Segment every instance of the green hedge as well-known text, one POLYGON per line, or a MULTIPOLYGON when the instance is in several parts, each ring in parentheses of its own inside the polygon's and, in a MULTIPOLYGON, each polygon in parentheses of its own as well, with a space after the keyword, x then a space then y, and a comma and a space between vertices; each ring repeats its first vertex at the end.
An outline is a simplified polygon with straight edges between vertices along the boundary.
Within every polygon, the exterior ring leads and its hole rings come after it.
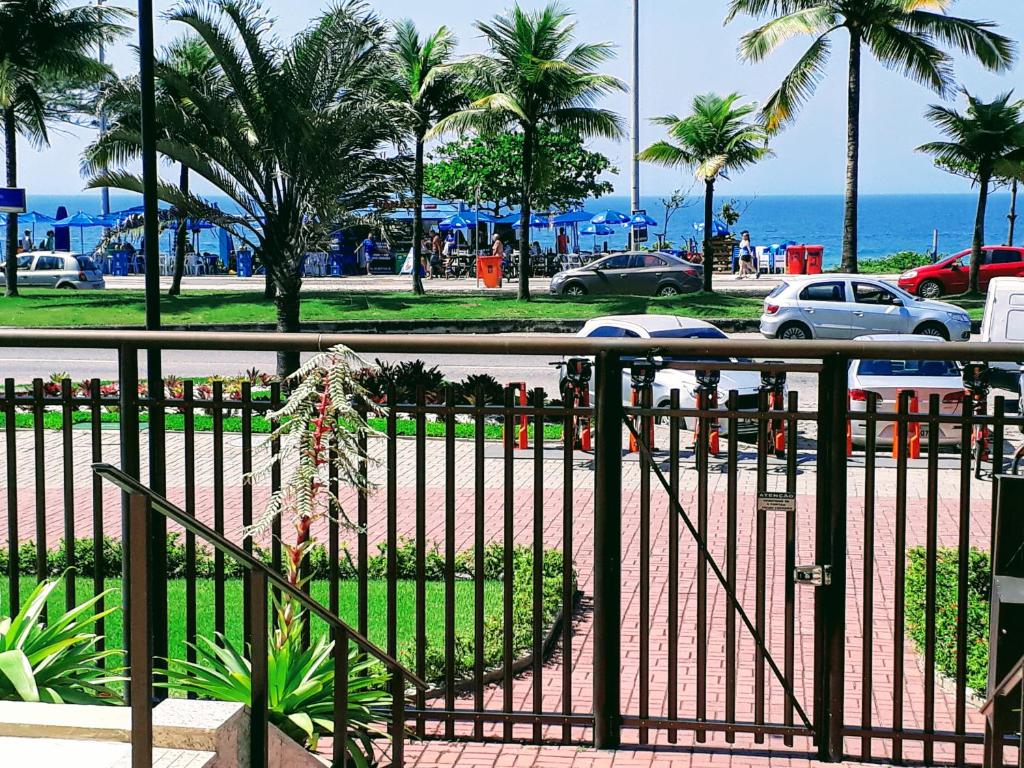
MULTIPOLYGON (((987 686, 988 664, 989 598, 990 568, 989 554, 972 548, 968 554, 967 667, 967 686, 982 694, 987 686)), ((952 548, 939 548, 936 557, 935 650, 937 668, 946 676, 955 679, 957 667, 958 570, 959 550, 952 548)), ((907 630, 922 655, 925 647, 926 617, 926 552, 923 547, 909 549, 906 573, 906 622, 907 630)))
POLYGON ((910 251, 901 251, 879 259, 858 260, 858 269, 863 274, 897 274, 912 269, 933 264, 932 254, 921 253, 910 251))

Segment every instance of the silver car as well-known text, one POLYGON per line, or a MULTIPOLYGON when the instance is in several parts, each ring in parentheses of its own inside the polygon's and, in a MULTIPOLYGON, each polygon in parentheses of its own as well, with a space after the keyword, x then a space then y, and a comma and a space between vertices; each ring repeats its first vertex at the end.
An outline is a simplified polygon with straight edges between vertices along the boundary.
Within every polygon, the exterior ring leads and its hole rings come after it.
MULTIPOLYGON (((39 251, 18 254, 17 282, 19 286, 68 289, 101 289, 105 287, 102 271, 89 256, 64 252, 39 251)), ((6 285, 6 275, 5 264, 0 263, 0 285, 6 285)))
POLYGON ((583 266, 559 272, 552 277, 550 284, 550 293, 555 295, 578 296, 593 294, 673 296, 702 290, 702 267, 683 260, 671 254, 650 252, 627 252, 608 255, 583 266))
POLYGON ((851 339, 868 334, 910 334, 931 336, 958 341, 970 339, 971 319, 963 309, 948 303, 918 298, 890 284, 879 280, 852 275, 824 275, 810 278, 787 278, 766 298, 759 329, 765 337, 784 339, 851 339))

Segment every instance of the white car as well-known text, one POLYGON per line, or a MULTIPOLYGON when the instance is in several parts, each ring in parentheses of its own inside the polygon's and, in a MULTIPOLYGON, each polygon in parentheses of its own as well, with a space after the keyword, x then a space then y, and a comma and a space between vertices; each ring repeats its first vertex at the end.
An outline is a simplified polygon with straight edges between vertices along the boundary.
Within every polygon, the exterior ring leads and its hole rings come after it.
MULTIPOLYGON (((898 412, 898 394, 900 390, 912 390, 918 398, 918 413, 928 414, 931 394, 937 394, 940 399, 940 415, 947 417, 960 415, 964 397, 963 376, 961 368, 956 362, 939 360, 855 360, 850 363, 848 382, 852 413, 866 412, 870 393, 878 394, 877 411, 882 414, 892 414, 898 412)), ((868 335, 859 337, 857 341, 876 341, 916 343, 927 342, 941 344, 944 340, 937 338, 922 339, 919 335, 868 335)), ((959 445, 962 441, 960 424, 939 424, 939 445, 959 445)), ((879 445, 892 446, 895 434, 895 421, 876 421, 876 440, 879 445)), ((867 436, 867 423, 854 417, 851 427, 853 443, 863 447, 867 436)), ((921 424, 921 448, 926 451, 930 425, 921 424)))
MULTIPOLYGON (((101 270, 89 256, 65 252, 43 251, 36 251, 18 254, 17 282, 19 286, 26 286, 42 288, 79 289, 103 289, 106 284, 101 270)), ((4 263, 0 263, 0 286, 6 285, 6 272, 4 263)))
POLYGON ((918 298, 884 281, 853 275, 836 274, 810 277, 788 277, 766 297, 760 325, 760 332, 768 338, 791 339, 852 339, 865 334, 918 334, 956 341, 969 340, 971 333, 971 319, 963 309, 948 303, 918 298))
MULTIPOLYGON (((671 315, 611 315, 592 319, 577 333, 578 337, 601 338, 685 339, 723 339, 728 338, 721 330, 703 321, 671 315)), ((653 389, 653 402, 656 407, 669 407, 672 389, 680 390, 680 407, 684 409, 696 408, 697 380, 694 370, 663 368, 657 371, 653 389)), ((761 378, 759 371, 723 370, 718 388, 719 406, 724 409, 729 391, 734 390, 738 393, 738 409, 757 411, 761 378)), ((712 371, 714 363, 741 362, 734 358, 675 358, 659 355, 654 362, 708 362, 712 371)), ((630 369, 626 367, 623 372, 622 395, 624 405, 631 404, 632 390, 630 369)), ((756 432, 756 421, 742 420, 738 432, 745 434, 756 432)), ((721 424, 721 434, 726 434, 728 425, 724 419, 721 424)), ((682 419, 682 428, 689 429, 695 427, 682 419)), ((595 396, 593 378, 591 384, 591 398, 595 396)), ((562 365, 560 373, 564 379, 565 369, 562 365)))

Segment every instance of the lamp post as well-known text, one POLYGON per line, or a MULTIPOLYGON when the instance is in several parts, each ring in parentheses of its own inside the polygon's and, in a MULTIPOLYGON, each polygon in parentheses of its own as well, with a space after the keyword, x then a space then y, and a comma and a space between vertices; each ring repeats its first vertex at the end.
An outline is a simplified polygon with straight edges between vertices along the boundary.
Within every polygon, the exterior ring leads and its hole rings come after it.
MULTIPOLYGON (((103 186, 100 191, 101 195, 101 212, 104 217, 110 216, 110 201, 109 188, 103 186)), ((101 108, 98 115, 99 125, 99 135, 101 138, 107 133, 107 117, 106 110, 101 108)), ((101 65, 105 63, 105 47, 102 41, 98 46, 98 60, 101 65)), ((97 0, 97 5, 102 6, 106 0, 97 0)))
MULTIPOLYGON (((639 143, 640 121, 640 54, 639 45, 640 41, 639 26, 639 0, 632 0, 633 20, 633 60, 632 93, 631 158, 631 215, 640 208, 640 167, 638 157, 640 150, 639 143)), ((630 247, 635 249, 634 234, 634 228, 630 226, 630 247)))

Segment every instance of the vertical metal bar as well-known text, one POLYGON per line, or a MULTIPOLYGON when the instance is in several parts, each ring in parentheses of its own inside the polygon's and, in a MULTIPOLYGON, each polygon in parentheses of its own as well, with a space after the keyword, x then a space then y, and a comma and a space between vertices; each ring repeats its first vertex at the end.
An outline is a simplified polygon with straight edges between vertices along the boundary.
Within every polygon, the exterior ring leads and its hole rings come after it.
MULTIPOLYGON (((939 394, 932 394, 929 399, 928 414, 932 420, 928 422, 928 437, 926 527, 925 649, 924 714, 924 732, 932 734, 935 730, 936 582, 938 535, 938 478, 939 426, 937 420, 940 409, 939 394)), ((926 740, 923 745, 925 763, 932 763, 934 756, 934 741, 926 740)))
MULTIPOLYGON (((892 716, 893 740, 893 762, 902 762, 903 737, 904 685, 905 584, 907 501, 907 450, 900 450, 897 460, 896 473, 896 513, 894 537, 894 606, 893 639, 893 712, 892 716)), ((908 431, 907 420, 909 413, 909 393, 904 393, 898 398, 897 407, 898 418, 894 426, 894 440, 902 446, 906 445, 908 431)))
MULTIPOLYGON (((767 530, 767 516, 762 504, 758 501, 756 512, 755 606, 755 624, 758 635, 766 644, 769 640, 766 632, 767 530)), ((769 450, 768 437, 769 415, 768 392, 762 388, 758 395, 756 489, 758 496, 767 490, 767 459, 769 450)), ((758 725, 765 724, 765 649, 759 644, 755 649, 754 692, 754 722, 758 725)), ((765 738, 762 731, 755 733, 755 743, 764 743, 765 738)))
MULTIPOLYGON (((46 527, 46 454, 44 440, 44 401, 43 381, 37 377, 33 382, 33 398, 32 403, 33 419, 34 468, 36 547, 36 568, 37 580, 41 581, 49 575, 47 558, 48 544, 48 533, 46 527)), ((42 617, 43 624, 47 622, 48 607, 44 606, 42 617)))
MULTIPOLYGON (((224 403, 223 398, 223 382, 216 379, 213 383, 213 406, 212 410, 213 428, 214 520, 214 528, 217 533, 223 535, 225 531, 225 510, 223 424, 224 403)), ((225 632, 225 564, 224 553, 218 548, 214 548, 214 622, 215 632, 222 636, 225 632)))
MULTIPOLYGON (((162 403, 165 389, 160 369, 160 351, 155 349, 149 349, 147 357, 147 367, 148 393, 150 401, 147 435, 149 474, 149 487, 155 494, 166 495, 166 458, 165 409, 162 403)), ((168 653, 167 540, 167 519, 162 515, 158 515, 152 519, 150 527, 150 546, 151 556, 150 578, 151 606, 153 614, 153 654, 158 658, 166 658, 168 653)), ((156 700, 163 700, 169 695, 165 686, 157 685, 154 695, 156 700)), ((163 682, 164 674, 158 670, 155 677, 157 683, 163 682)), ((159 265, 155 256, 151 263, 159 265)))
MULTIPOLYGON (((640 569, 639 600, 639 715, 644 722, 649 717, 650 694, 650 542, 651 470, 647 451, 640 451, 639 458, 640 486, 639 527, 639 565, 640 569)), ((652 400, 652 387, 646 386, 640 389, 638 401, 641 408, 650 408, 652 400)), ((636 422, 643 440, 647 440, 651 433, 651 419, 642 415, 636 422)), ((701 686, 700 674, 702 669, 701 622, 698 609, 697 629, 698 633, 698 691, 701 686)), ((648 744, 648 727, 641 724, 638 735, 639 744, 644 745, 648 744)), ((653 446, 647 447, 653 451, 653 446)), ((698 601, 700 595, 698 586, 698 601)), ((698 708, 700 698, 698 693, 698 708)))
MULTIPOLYGON (((729 432, 727 438, 727 526, 726 579, 732 589, 736 591, 737 585, 738 494, 738 420, 731 415, 728 419, 729 432)), ((725 718, 727 722, 733 723, 737 721, 736 708, 737 691, 736 604, 729 599, 726 603, 726 628, 725 651, 726 691, 725 718)), ((738 406, 738 391, 729 391, 727 403, 729 412, 735 412, 738 406)), ((727 743, 735 743, 735 733, 729 730, 725 736, 727 743)))
MULTIPOLYGON (((282 475, 280 463, 275 459, 280 455, 281 447, 281 440, 276 434, 280 424, 277 418, 271 417, 269 425, 271 432, 271 455, 273 459, 271 470, 271 493, 275 493, 281 489, 282 481, 282 475)), ((280 515, 275 515, 271 524, 271 564, 275 571, 280 573, 283 567, 282 556, 282 527, 280 515)), ((277 412, 282 404, 281 383, 276 381, 271 383, 270 392, 271 406, 272 412, 277 412)), ((280 600, 280 592, 276 587, 271 590, 275 600, 280 600)))
MULTIPOLYGON (((696 720, 701 721, 706 720, 707 680, 707 557, 705 548, 698 548, 696 563, 696 589, 697 593, 696 618, 696 720)), ((697 501, 698 532, 702 541, 707 542, 708 499, 710 464, 710 441, 711 420, 705 413, 712 407, 707 395, 699 394, 697 401, 702 412, 698 420, 698 429, 699 439, 696 449, 698 490, 697 501)), ((696 742, 701 743, 706 740, 706 732, 699 728, 696 732, 696 742)))
MULTIPOLYGON (((503 437, 503 482, 504 496, 503 513, 503 647, 502 657, 503 671, 503 712, 512 714, 514 706, 512 665, 514 660, 513 605, 514 587, 514 450, 515 440, 514 391, 512 387, 506 387, 504 394, 503 437)), ((510 742, 513 735, 513 724, 507 720, 503 725, 503 739, 510 742)))
MULTIPOLYGON (((193 518, 196 514, 196 498, 195 397, 193 380, 185 379, 183 392, 184 446, 185 512, 193 518)), ((197 641, 197 609, 196 538, 194 533, 185 531, 185 618, 186 660, 191 663, 195 663, 197 654, 194 646, 197 641)), ((189 698, 194 698, 195 694, 189 694, 189 698)))
POLYGON ((610 351, 602 351, 597 354, 596 377, 597 440, 595 448, 594 577, 594 643, 593 666, 594 742, 597 749, 616 749, 620 742, 621 721, 620 708, 620 637, 622 469, 622 433, 621 366, 618 354, 610 351))
MULTIPOLYGON (((573 531, 574 505, 574 463, 576 411, 574 398, 566 397, 564 403, 565 411, 563 421, 563 457, 562 542, 563 553, 562 590, 563 620, 562 625, 562 713, 567 716, 572 715, 573 651, 573 611, 575 599, 573 573, 574 551, 573 531)), ((567 745, 572 739, 572 727, 566 721, 562 729, 562 742, 567 745)))
MULTIPOLYGON (((329 591, 328 600, 329 610, 336 616, 340 615, 340 522, 339 517, 340 511, 332 503, 328 521, 328 587, 329 591)), ((338 439, 334 433, 327 435, 329 461, 328 466, 328 488, 332 499, 339 499, 340 487, 338 471, 338 439)))
POLYGON ((386 645, 388 653, 394 658, 397 654, 397 515, 397 395, 393 384, 388 387, 387 395, 386 448, 386 508, 387 526, 386 601, 388 618, 386 636, 386 645))
MULTIPOLYGON (((456 601, 455 590, 456 528, 455 505, 456 462, 455 453, 455 416, 456 394, 454 386, 450 384, 445 389, 445 583, 445 602, 444 606, 445 624, 445 710, 452 711, 455 707, 455 617, 456 601)), ((454 720, 445 720, 445 738, 451 739, 455 736, 454 720)))
MULTIPOLYGON (((533 494, 534 498, 533 523, 533 581, 532 585, 533 661, 532 683, 533 689, 533 712, 538 715, 543 712, 543 643, 544 629, 543 625, 544 527, 544 418, 541 410, 544 406, 545 396, 543 389, 537 387, 534 391, 534 406, 537 410, 534 415, 534 439, 533 494)), ((542 728, 539 721, 534 724, 533 737, 535 742, 540 742, 542 735, 542 728)))
MULTIPOLYGON (((242 464, 242 522, 243 528, 251 527, 253 520, 253 500, 252 485, 247 479, 252 470, 252 399, 251 382, 242 382, 241 394, 242 464)), ((246 578, 243 582, 243 616, 249 616, 255 604, 251 589, 251 580, 246 578)), ((253 551, 252 536, 243 536, 242 548, 251 555, 253 551)), ((249 634, 249 623, 243 623, 243 635, 244 643, 249 643, 252 639, 249 634)))
MULTIPOLYGON (((103 479, 93 472, 92 482, 93 532, 93 596, 100 595, 104 590, 105 567, 104 556, 104 522, 103 479)), ((92 378, 89 387, 90 404, 91 460, 95 463, 102 462, 102 432, 100 380, 96 378, 92 378)), ((96 649, 101 652, 106 648, 105 633, 105 618, 99 618, 95 624, 97 637, 96 649)), ((105 600, 96 607, 98 613, 104 609, 105 600)))
MULTIPOLYGON (((415 538, 416 544, 415 557, 416 587, 415 604, 415 662, 416 672, 421 678, 425 676, 426 662, 426 560, 426 429, 425 394, 423 387, 418 386, 416 393, 416 413, 415 464, 416 468, 415 487, 415 538)), ((421 738, 425 735, 425 723, 423 717, 418 715, 416 723, 416 735, 421 738)), ((416 689, 415 704, 418 709, 425 709, 425 696, 422 690, 416 689)))
POLYGON ((20 575, 21 567, 18 549, 20 542, 18 522, 18 488, 16 431, 15 386, 14 378, 6 378, 4 384, 4 411, 5 421, 7 504, 8 508, 7 523, 9 558, 9 569, 8 574, 11 615, 16 615, 20 609, 20 575))
POLYGON ((397 768, 404 766, 405 726, 405 681, 402 672, 398 669, 393 669, 391 680, 392 706, 392 758, 391 765, 397 768))
MULTIPOLYGON (((358 467, 360 486, 357 492, 357 520, 358 524, 357 545, 357 614, 358 630, 365 638, 368 633, 368 484, 368 436, 366 428, 358 430, 357 441, 359 454, 358 467)), ((364 422, 367 416, 366 404, 360 404, 358 412, 364 422)))
POLYGON ((251 672, 250 733, 250 755, 252 768, 266 768, 269 763, 269 692, 268 645, 269 637, 267 613, 268 609, 268 582, 266 574, 261 570, 249 570, 246 579, 251 600, 250 611, 246 616, 247 634, 250 638, 251 672))
MULTIPOLYGON (((679 464, 680 434, 681 425, 680 418, 676 413, 680 407, 680 391, 674 388, 670 393, 669 440, 669 489, 670 499, 667 509, 669 529, 668 620, 668 703, 667 714, 669 721, 678 719, 678 674, 679 608, 679 517, 672 505, 673 500, 678 501, 680 484, 679 464)), ((668 739, 670 743, 678 743, 678 733, 674 728, 668 731, 668 739)))
MULTIPOLYGON (((795 569, 797 560, 796 509, 791 507, 786 513, 786 548, 784 581, 785 585, 784 630, 784 678, 792 683, 795 678, 795 585, 792 575, 795 569)), ((794 415, 799 411, 798 391, 791 391, 788 395, 788 411, 790 415, 786 422, 786 431, 787 492, 795 494, 797 490, 797 472, 798 422, 794 415)), ((784 713, 784 724, 791 727, 794 723, 794 697, 787 692, 784 713)), ((787 735, 782 738, 785 746, 793 746, 793 736, 787 735)))
POLYGON ((152 646, 152 614, 149 589, 151 564, 149 558, 151 507, 147 497, 133 494, 129 499, 130 524, 134 537, 127 540, 125 546, 130 552, 130 583, 144 586, 139 589, 125 588, 131 620, 132 633, 124 635, 129 646, 130 668, 129 696, 131 703, 131 768, 151 768, 153 743, 152 706, 153 683, 152 646))
MULTIPOLYGON (((485 451, 484 390, 478 385, 475 398, 474 465, 474 658, 474 711, 481 712, 484 708, 484 576, 485 514, 486 492, 484 483, 485 451)), ((477 720, 474 724, 474 739, 479 740, 483 738, 483 723, 477 720)))
MULTIPOLYGON (((958 735, 966 733, 966 710, 968 638, 967 634, 968 614, 969 565, 972 467, 971 462, 970 437, 973 424, 974 400, 970 397, 963 397, 961 405, 961 422, 960 479, 958 548, 956 673, 955 678, 956 695, 955 702, 955 731, 958 735)), ((958 742, 955 749, 955 763, 962 766, 965 762, 966 752, 964 745, 958 742)))
MULTIPOLYGON (((138 406, 138 377, 137 350, 133 347, 123 346, 119 348, 118 364, 119 386, 119 433, 121 470, 132 478, 140 479, 139 417, 138 406)), ((132 589, 131 566, 131 546, 122 546, 122 604, 123 644, 126 654, 125 664, 130 667, 132 662, 130 639, 133 635, 132 614, 129 598, 134 591, 142 591, 132 589)), ((132 543, 131 516, 130 510, 131 500, 127 493, 122 493, 121 540, 125 543, 132 543)), ((132 688, 128 685, 127 690, 130 705, 132 688)))
POLYGON ((332 765, 342 768, 347 764, 349 672, 349 642, 348 633, 343 627, 332 627, 333 653, 335 673, 334 677, 333 700, 333 730, 334 738, 332 756, 332 765))
MULTIPOLYGON (((1005 410, 1005 398, 1001 396, 994 397, 993 422, 991 432, 991 443, 990 450, 992 462, 992 477, 994 478, 1003 472, 1003 453, 1005 410)), ((992 533, 991 544, 994 549, 995 543, 994 537, 996 526, 996 494, 992 493, 991 528, 992 533)), ((990 552, 995 550, 990 548, 990 552)))
MULTIPOLYGON (((873 419, 877 415, 878 397, 875 393, 869 393, 866 405, 865 435, 864 512, 864 557, 862 575, 863 607, 862 644, 861 727, 866 731, 872 728, 873 696, 873 658, 874 644, 873 627, 874 589, 875 500, 876 488, 876 450, 878 422, 873 419)), ((861 760, 870 760, 872 752, 872 738, 865 734, 861 740, 861 760)))
POLYGON ((842 759, 845 700, 845 584, 846 532, 846 465, 845 424, 848 418, 847 397, 847 358, 841 355, 825 357, 819 383, 818 442, 819 446, 817 528, 816 535, 816 562, 832 565, 832 584, 817 588, 815 596, 816 636, 817 686, 815 704, 819 758, 833 763, 842 759))
POLYGON ((69 611, 75 607, 76 602, 75 513, 73 438, 72 431, 74 410, 71 401, 74 396, 70 379, 65 378, 60 382, 61 391, 63 474, 63 530, 65 557, 65 608, 69 611))

